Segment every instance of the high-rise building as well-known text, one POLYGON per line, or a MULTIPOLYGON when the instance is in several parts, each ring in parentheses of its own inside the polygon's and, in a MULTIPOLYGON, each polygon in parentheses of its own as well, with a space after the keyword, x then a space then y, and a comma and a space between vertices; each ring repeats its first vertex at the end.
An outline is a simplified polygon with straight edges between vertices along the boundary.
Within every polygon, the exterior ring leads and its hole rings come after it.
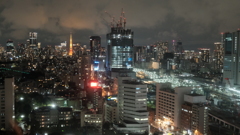
POLYGON ((116 123, 118 119, 117 107, 117 103, 115 101, 111 100, 107 101, 109 100, 105 101, 104 107, 105 117, 104 116, 105 120, 106 121, 112 123, 116 123))
POLYGON ((84 88, 86 88, 87 87, 89 82, 91 79, 91 56, 89 55, 81 55, 77 61, 77 70, 78 70, 76 75, 77 79, 76 78, 76 83, 79 84, 79 87, 84 88))
POLYGON ((100 55, 101 47, 101 37, 99 36, 91 36, 90 39, 90 51, 92 59, 93 62, 98 61, 99 55, 100 55))
POLYGON ((223 66, 223 60, 224 54, 223 56, 224 51, 223 46, 221 42, 215 42, 214 45, 215 45, 214 54, 213 53, 214 57, 213 55, 214 69, 217 70, 218 72, 222 72, 223 66))
POLYGON ((181 41, 177 41, 177 43, 174 39, 173 42, 173 49, 176 57, 179 57, 177 58, 182 59, 183 58, 183 54, 184 50, 182 44, 182 42, 181 41))
POLYGON ((131 71, 133 68, 133 33, 130 29, 126 29, 123 27, 112 27, 111 30, 111 32, 107 34, 107 41, 108 47, 107 51, 108 51, 106 66, 107 66, 107 70, 111 72, 118 72, 122 70, 127 70, 131 71))
POLYGON ((0 107, 0 123, 1 129, 6 129, 10 128, 11 124, 12 124, 15 113, 14 112, 15 105, 14 88, 14 78, 8 78, 0 77, 0 93, 1 91, 0 98, 1 102, 0 107))
POLYGON ((200 57, 200 62, 203 63, 209 63, 210 61, 210 48, 198 48, 200 57))
POLYGON ((192 59, 194 56, 194 50, 184 50, 184 59, 192 59))
POLYGON ((223 79, 228 80, 229 80, 230 84, 233 85, 239 85, 240 83, 240 62, 239 64, 240 58, 240 41, 239 43, 240 37, 240 30, 237 31, 232 33, 226 32, 228 33, 222 33, 222 41, 224 49, 224 54, 223 71, 223 79))
POLYGON ((142 134, 148 131, 148 121, 147 100, 147 85, 140 82, 141 81, 132 80, 131 77, 119 77, 118 80, 118 103, 117 108, 118 106, 118 111, 119 121, 120 125, 114 125, 114 127, 117 131, 128 134, 131 133, 135 133, 142 134))
POLYGON ((15 49, 13 41, 9 39, 6 44, 6 52, 8 53, 12 53, 14 50, 15 49))
POLYGON ((191 92, 191 88, 189 87, 177 87, 173 89, 171 88, 171 84, 169 83, 158 83, 160 84, 156 84, 156 119, 158 119, 164 121, 168 121, 170 126, 177 127, 177 128, 180 127, 180 119, 181 107, 184 101, 184 94, 190 94, 191 92))
POLYGON ((182 106, 181 113, 181 128, 187 132, 198 133, 202 135, 207 135, 208 123, 208 109, 206 105, 205 104, 206 100, 206 96, 201 95, 197 94, 188 94, 184 95, 184 102, 182 106))
POLYGON ((37 32, 29 32, 29 47, 32 49, 37 49, 38 48, 37 37, 37 32))

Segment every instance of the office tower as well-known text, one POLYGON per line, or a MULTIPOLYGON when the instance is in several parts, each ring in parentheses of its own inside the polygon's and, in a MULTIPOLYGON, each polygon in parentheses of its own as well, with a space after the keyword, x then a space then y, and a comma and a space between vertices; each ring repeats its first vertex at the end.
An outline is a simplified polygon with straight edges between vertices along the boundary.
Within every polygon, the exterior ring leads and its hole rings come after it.
POLYGON ((184 50, 184 59, 192 59, 194 56, 194 50, 184 50))
POLYGON ((98 86, 98 82, 96 81, 90 81, 89 84, 89 86, 87 90, 87 97, 89 101, 91 101, 94 110, 98 110, 102 111, 103 107, 102 105, 103 105, 102 91, 101 87, 98 86))
POLYGON ((218 71, 218 72, 222 72, 223 66, 223 61, 224 53, 223 55, 224 51, 223 46, 221 42, 216 42, 214 43, 215 49, 214 47, 214 52, 213 56, 214 54, 213 59, 214 65, 214 69, 218 71))
POLYGON ((184 58, 183 57, 182 55, 184 51, 182 44, 182 42, 181 41, 177 41, 177 43, 174 39, 173 41, 173 50, 175 54, 175 56, 179 58, 180 59, 184 58))
POLYGON ((229 32, 225 33, 222 33, 222 40, 224 51, 224 55, 223 72, 223 79, 225 79, 225 83, 228 83, 228 79, 231 85, 239 85, 240 83, 240 62, 239 64, 240 58, 240 41, 239 43, 240 37, 240 30, 238 30, 238 31, 230 33, 229 32))
POLYGON ((99 36, 91 36, 90 39, 90 51, 92 59, 93 62, 98 61, 99 55, 100 55, 101 47, 101 37, 99 36))
POLYGON ((70 33, 70 37, 69 48, 69 56, 72 56, 73 51, 72 48, 72 33, 70 33))
POLYGON ((29 43, 29 47, 32 49, 37 49, 38 48, 37 44, 38 46, 37 41, 37 32, 29 32, 29 41, 28 39, 29 43))
POLYGON ((84 88, 86 88, 87 87, 89 82, 91 79, 91 56, 89 55, 81 55, 77 61, 78 71, 77 77, 78 82, 75 83, 80 85, 79 86, 79 87, 84 88))
POLYGON ((15 101, 14 92, 14 78, 8 78, 0 77, 0 91, 1 93, 0 98, 1 102, 0 107, 0 123, 1 129, 5 129, 12 128, 10 127, 13 121, 13 119, 15 116, 14 112, 15 104, 14 99, 15 101))
POLYGON ((205 63, 209 63, 210 61, 210 48, 198 48, 199 52, 200 60, 200 62, 204 64, 205 63))
POLYGON ((157 52, 155 60, 159 62, 163 59, 164 55, 164 54, 168 52, 168 42, 157 42, 156 45, 156 52, 157 52))
POLYGON ((8 53, 12 53, 13 52, 15 48, 12 40, 9 39, 6 44, 6 52, 8 53))
POLYGON ((180 127, 180 121, 181 107, 184 101, 184 94, 190 94, 191 92, 191 88, 189 87, 177 87, 173 89, 171 87, 171 83, 158 83, 160 84, 156 84, 156 119, 160 121, 168 121, 170 126, 175 127, 180 127))
POLYGON ((60 45, 55 46, 55 50, 59 53, 60 53, 61 56, 67 56, 67 41, 63 41, 65 42, 61 42, 60 45))
POLYGON ((144 55, 143 46, 134 46, 134 65, 137 63, 141 64, 142 62, 143 57, 144 55))
POLYGON ((106 57, 106 51, 105 47, 101 47, 100 52, 99 60, 98 67, 95 69, 102 72, 105 71, 105 65, 106 61, 105 63, 106 57))
POLYGON ((124 134, 135 133, 142 134, 148 131, 148 121, 147 100, 147 85, 142 83, 142 82, 135 80, 133 80, 129 77, 119 77, 118 80, 118 111, 119 121, 120 125, 114 125, 114 128, 119 132, 126 133, 124 134))
POLYGON ((110 100, 106 100, 108 101, 105 101, 104 107, 105 117, 105 121, 112 123, 116 123, 118 120, 117 105, 116 101, 110 100))
MULTIPOLYGON (((48 106, 44 106, 37 109, 34 109, 31 113, 31 119, 36 121, 39 122, 40 125, 41 126, 36 128, 49 128, 60 127, 58 128, 70 127, 72 126, 70 122, 73 116, 73 109, 69 107, 48 106)), ((34 127, 39 124, 34 123, 33 122, 31 126, 34 127)))
POLYGON ((205 106, 206 98, 207 97, 197 94, 188 94, 184 95, 184 102, 182 106, 181 113, 181 128, 187 132, 188 131, 190 131, 192 133, 198 133, 202 135, 207 135, 208 127, 208 110, 206 104, 205 106))
POLYGON ((109 72, 115 72, 126 71, 131 71, 133 68, 133 33, 130 29, 126 29, 120 25, 119 26, 113 27, 111 28, 111 32, 107 34, 107 40, 108 48, 107 50, 108 52, 106 65, 108 73, 109 72))

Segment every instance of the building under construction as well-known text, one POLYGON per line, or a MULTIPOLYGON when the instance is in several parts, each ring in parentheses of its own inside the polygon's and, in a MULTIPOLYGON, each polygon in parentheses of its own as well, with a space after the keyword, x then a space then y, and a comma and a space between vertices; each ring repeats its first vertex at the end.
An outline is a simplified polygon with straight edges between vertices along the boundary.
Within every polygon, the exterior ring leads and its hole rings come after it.
POLYGON ((120 18, 120 20, 116 23, 111 23, 111 32, 106 35, 108 47, 108 52, 106 66, 107 67, 107 71, 113 72, 126 71, 131 71, 133 68, 133 38, 134 34, 132 30, 131 32, 131 29, 125 29, 126 24, 126 20, 124 17, 124 12, 122 12, 120 18))

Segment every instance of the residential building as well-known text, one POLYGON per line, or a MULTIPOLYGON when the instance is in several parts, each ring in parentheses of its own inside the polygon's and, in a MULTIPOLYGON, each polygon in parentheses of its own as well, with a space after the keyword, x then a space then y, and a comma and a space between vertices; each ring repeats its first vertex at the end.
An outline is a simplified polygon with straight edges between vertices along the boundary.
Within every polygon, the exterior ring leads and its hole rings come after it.
POLYGON ((117 103, 115 101, 109 100, 111 101, 105 101, 104 108, 105 115, 104 120, 111 123, 117 123, 118 120, 119 122, 118 118, 117 107, 117 103))

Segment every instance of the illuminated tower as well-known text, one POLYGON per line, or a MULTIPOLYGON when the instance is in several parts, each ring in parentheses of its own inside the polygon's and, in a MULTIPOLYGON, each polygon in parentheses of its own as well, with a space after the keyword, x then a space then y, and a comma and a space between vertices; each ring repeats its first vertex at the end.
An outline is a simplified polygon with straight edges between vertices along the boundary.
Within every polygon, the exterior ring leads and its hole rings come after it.
POLYGON ((70 33, 70 42, 69 46, 70 44, 69 49, 69 55, 72 56, 72 33, 70 33))

